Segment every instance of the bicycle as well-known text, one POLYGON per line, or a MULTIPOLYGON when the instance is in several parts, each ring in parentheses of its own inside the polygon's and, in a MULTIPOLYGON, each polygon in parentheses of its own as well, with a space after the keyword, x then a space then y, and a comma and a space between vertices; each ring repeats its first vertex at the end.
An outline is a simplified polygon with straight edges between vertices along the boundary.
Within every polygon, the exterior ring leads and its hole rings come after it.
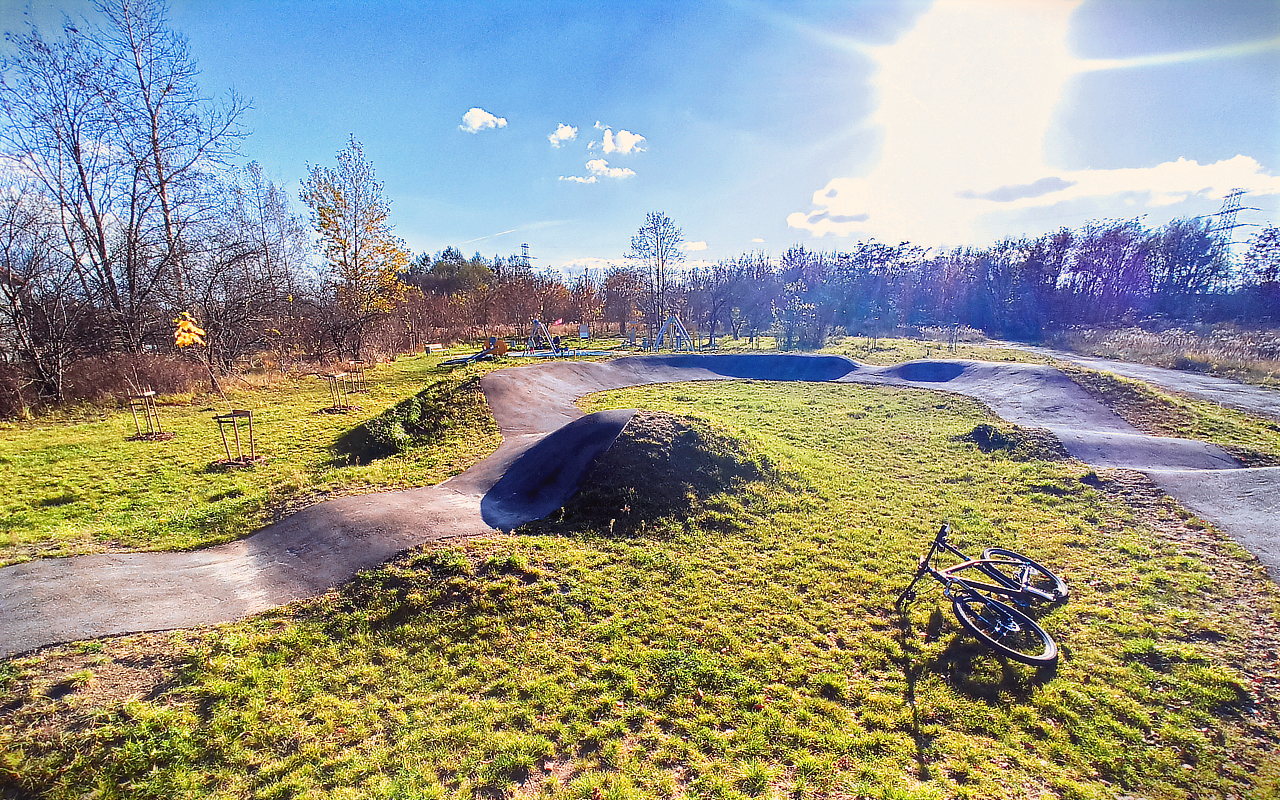
POLYGON ((952 601, 955 614, 961 625, 991 649, 1022 663, 1043 667, 1055 663, 1058 657, 1057 644, 1023 609, 1038 603, 1060 603, 1067 599, 1069 591, 1065 582, 1049 570, 1022 554, 1002 548, 985 548, 980 559, 971 559, 946 540, 951 526, 943 524, 925 555, 921 558, 914 579, 899 596, 895 604, 898 608, 917 597, 914 588, 921 577, 928 574, 944 585, 944 597, 952 601), (934 556, 947 551, 963 560, 948 567, 934 566, 934 556), (995 599, 992 594, 1007 598, 1008 603, 995 599))

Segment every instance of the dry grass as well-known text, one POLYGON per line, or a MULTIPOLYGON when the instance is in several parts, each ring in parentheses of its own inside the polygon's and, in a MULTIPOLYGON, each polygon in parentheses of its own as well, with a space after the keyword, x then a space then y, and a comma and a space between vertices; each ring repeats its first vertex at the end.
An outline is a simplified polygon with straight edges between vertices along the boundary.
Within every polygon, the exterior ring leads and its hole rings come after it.
POLYGON ((1073 329, 1060 334, 1051 344, 1082 354, 1211 374, 1265 386, 1280 386, 1280 330, 1270 329, 1247 330, 1225 325, 1192 329, 1173 328, 1161 331, 1150 331, 1135 327, 1117 330, 1073 329))

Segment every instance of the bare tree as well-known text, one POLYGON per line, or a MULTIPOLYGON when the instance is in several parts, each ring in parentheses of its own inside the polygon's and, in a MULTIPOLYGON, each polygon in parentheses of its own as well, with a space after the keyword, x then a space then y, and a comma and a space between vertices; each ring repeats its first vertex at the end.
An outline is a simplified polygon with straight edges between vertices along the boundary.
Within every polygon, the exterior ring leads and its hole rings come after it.
POLYGON ((24 34, 8 34, 14 53, 4 61, 5 80, 0 85, 0 106, 6 123, 0 127, 0 136, 13 169, 31 175, 56 205, 64 255, 75 267, 85 293, 101 303, 111 315, 116 332, 129 350, 141 350, 140 325, 135 312, 141 304, 121 278, 122 249, 118 241, 129 220, 138 216, 128 203, 135 173, 117 147, 116 128, 104 101, 102 79, 110 61, 99 45, 68 22, 61 39, 49 42, 33 27, 24 34))
POLYGON ((649 212, 645 222, 631 239, 631 249, 626 256, 645 272, 650 285, 650 300, 648 309, 651 326, 661 325, 666 316, 669 273, 674 266, 684 261, 685 256, 681 246, 684 241, 682 232, 664 212, 649 212))
POLYGON ((300 277, 307 241, 299 219, 290 212, 284 192, 265 179, 256 164, 251 164, 240 176, 240 182, 222 187, 220 212, 197 227, 189 228, 187 262, 189 305, 205 330, 204 362, 214 391, 218 390, 217 374, 228 371, 236 359, 261 349, 296 340, 294 294, 304 292, 304 282, 300 277))
POLYGON ((111 58, 106 104, 119 128, 118 136, 147 188, 156 197, 165 244, 164 266, 172 272, 180 300, 185 295, 183 232, 208 205, 204 200, 210 171, 234 154, 244 133, 238 122, 247 107, 233 92, 222 106, 212 105, 200 95, 196 82, 197 70, 184 37, 167 27, 167 4, 162 0, 95 0, 95 7, 109 22, 97 36, 111 58))
POLYGON ((0 108, 4 121, 0 142, 17 169, 34 177, 57 206, 62 230, 62 254, 77 268, 84 290, 109 313, 121 347, 137 354, 163 325, 166 301, 184 305, 184 228, 198 224, 207 213, 212 174, 234 150, 242 133, 237 124, 245 106, 233 95, 225 106, 215 107, 199 96, 195 80, 197 73, 183 38, 167 28, 162 0, 96 0, 102 24, 65 22, 60 39, 47 40, 36 27, 6 35, 13 49, 3 65, 6 76, 0 88, 0 108))
POLYGON ((0 339, 34 380, 38 395, 45 400, 56 402, 63 400, 63 377, 84 331, 76 330, 85 320, 88 310, 78 288, 73 271, 54 246, 57 230, 42 196, 16 183, 0 188, 0 334, 0 339))
POLYGON ((641 297, 645 290, 644 276, 634 269, 613 266, 606 274, 602 287, 604 320, 618 323, 619 334, 625 333, 625 324, 633 319, 637 311, 641 297))

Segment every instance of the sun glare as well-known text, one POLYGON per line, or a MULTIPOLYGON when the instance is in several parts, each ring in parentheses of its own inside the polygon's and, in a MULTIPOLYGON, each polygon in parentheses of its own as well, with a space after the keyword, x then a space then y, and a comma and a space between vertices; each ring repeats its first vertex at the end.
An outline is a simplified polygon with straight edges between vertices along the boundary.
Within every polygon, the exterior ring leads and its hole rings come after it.
MULTIPOLYGON (((865 176, 834 179, 813 195, 814 211, 789 214, 788 225, 823 235, 869 235, 884 240, 959 244, 975 242, 981 218, 989 213, 1122 193, 1141 193, 1152 207, 1180 202, 1193 194, 1217 197, 1236 185, 1261 193, 1280 192, 1280 179, 1266 174, 1254 159, 1243 156, 1204 166, 1186 158, 1149 168, 1066 171, 1046 163, 1044 144, 1067 82, 1080 72, 1133 62, 1172 63, 1176 55, 1115 62, 1082 61, 1073 57, 1067 45, 1070 18, 1081 0, 941 0, 921 16, 916 27, 892 45, 865 49, 879 65, 872 82, 880 103, 871 121, 884 132, 878 161, 865 176)), ((1204 58, 1209 51, 1199 51, 1185 58, 1204 58)))

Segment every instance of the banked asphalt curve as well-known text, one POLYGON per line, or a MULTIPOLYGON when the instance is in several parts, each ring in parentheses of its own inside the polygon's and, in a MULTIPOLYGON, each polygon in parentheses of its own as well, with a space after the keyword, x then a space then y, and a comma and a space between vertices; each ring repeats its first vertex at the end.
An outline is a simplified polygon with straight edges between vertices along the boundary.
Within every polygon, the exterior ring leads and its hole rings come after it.
POLYGON ((608 362, 557 361, 493 371, 480 382, 504 440, 494 453, 461 474, 435 486, 333 499, 299 511, 241 540, 196 551, 101 554, 33 561, 0 569, 0 658, 56 643, 130 632, 162 630, 225 622, 323 592, 409 548, 427 541, 511 529, 550 513, 571 497, 586 469, 619 435, 635 410, 614 410, 584 416, 573 401, 592 392, 645 384, 701 380, 839 381, 938 389, 971 396, 1011 423, 1052 430, 1072 455, 1094 466, 1140 470, 1198 515, 1214 523, 1262 560, 1274 578, 1280 578, 1280 468, 1245 468, 1226 452, 1203 442, 1145 435, 1134 429, 1055 368, 1038 364, 961 361, 920 361, 875 368, 839 356, 787 354, 625 356, 608 362))

